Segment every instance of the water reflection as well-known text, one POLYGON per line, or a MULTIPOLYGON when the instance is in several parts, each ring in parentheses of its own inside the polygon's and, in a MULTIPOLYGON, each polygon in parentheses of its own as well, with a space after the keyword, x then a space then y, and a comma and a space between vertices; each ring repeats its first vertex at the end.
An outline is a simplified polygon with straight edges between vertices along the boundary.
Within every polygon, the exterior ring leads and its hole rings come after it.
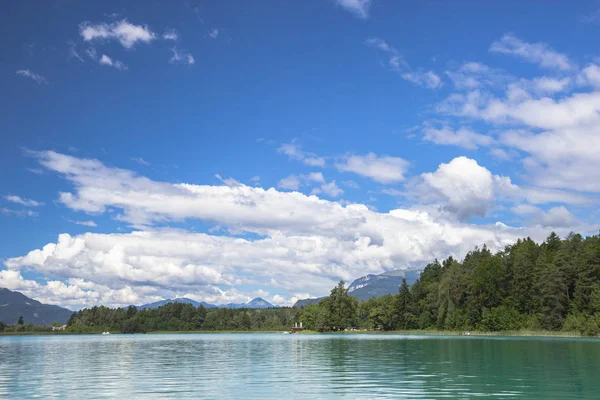
POLYGON ((600 341, 569 339, 468 338, 340 335, 147 335, 0 337, 0 398, 167 398, 238 398, 255 399, 284 398, 467 398, 476 397, 570 399, 597 398, 600 391, 600 341))

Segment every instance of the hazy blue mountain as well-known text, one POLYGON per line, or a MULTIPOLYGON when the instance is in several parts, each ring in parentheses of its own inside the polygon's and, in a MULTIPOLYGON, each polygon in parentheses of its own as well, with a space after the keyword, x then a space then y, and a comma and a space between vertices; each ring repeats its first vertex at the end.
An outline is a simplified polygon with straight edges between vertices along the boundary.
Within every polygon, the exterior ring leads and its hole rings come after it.
MULTIPOLYGON (((402 279, 406 279, 408 284, 411 285, 419 279, 421 271, 416 269, 410 270, 398 270, 400 269, 385 272, 381 274, 369 274, 353 281, 348 288, 349 294, 355 297, 360 301, 383 296, 387 294, 396 294, 401 283, 402 279)), ((318 298, 302 299, 297 301, 293 307, 303 307, 309 304, 319 302, 326 297, 320 297, 318 298)))
POLYGON ((11 325, 16 324, 20 316, 22 316, 25 324, 30 323, 37 325, 51 325, 55 322, 61 324, 65 324, 69 319, 73 311, 59 306, 43 304, 36 300, 31 299, 21 293, 9 290, 4 288, 0 288, 0 320, 6 324, 11 325))
POLYGON ((157 308, 166 304, 171 303, 179 303, 192 304, 195 308, 201 305, 207 308, 277 308, 278 306, 273 305, 267 301, 259 297, 254 299, 247 303, 231 303, 223 305, 217 305, 204 302, 205 301, 199 302, 186 298, 168 299, 159 301, 152 303, 142 305, 136 307, 140 310, 145 309, 150 309, 157 308))
POLYGON ((190 304, 196 307, 201 305, 207 308, 217 308, 218 306, 213 304, 207 303, 203 301, 202 302, 198 302, 188 298, 178 298, 174 299, 167 299, 151 303, 146 304, 139 306, 135 306, 140 310, 157 308, 161 306, 165 305, 169 303, 179 303, 190 304))
POLYGON ((278 306, 273 305, 267 301, 259 297, 254 299, 247 303, 229 303, 225 305, 219 307, 236 309, 239 308, 253 308, 257 309, 270 308, 278 308, 278 306))
POLYGON ((301 299, 296 302, 293 306, 294 307, 304 307, 309 304, 317 304, 326 297, 325 295, 325 297, 313 298, 301 299))
POLYGON ((419 278, 421 270, 391 270, 378 275, 372 274, 359 278, 352 282, 348 288, 349 294, 356 297, 360 301, 383 296, 387 294, 397 294, 400 285, 405 278, 410 286, 419 278))

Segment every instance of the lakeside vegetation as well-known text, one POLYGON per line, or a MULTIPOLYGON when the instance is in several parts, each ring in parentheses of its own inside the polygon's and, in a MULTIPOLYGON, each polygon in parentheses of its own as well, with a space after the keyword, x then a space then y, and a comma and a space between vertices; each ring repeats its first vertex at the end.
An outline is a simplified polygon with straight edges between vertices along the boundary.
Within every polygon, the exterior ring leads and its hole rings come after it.
POLYGON ((468 253, 462 262, 449 258, 441 262, 435 261, 426 266, 417 282, 410 288, 404 280, 398 293, 358 303, 344 288, 342 283, 332 290, 331 295, 319 303, 306 306, 300 319, 307 329, 323 332, 344 330, 353 327, 386 331, 399 330, 476 331, 484 332, 523 331, 577 332, 584 336, 598 336, 600 332, 600 235, 583 238, 578 234, 570 234, 563 241, 553 232, 543 243, 537 244, 528 237, 494 254, 484 246, 468 253))
MULTIPOLYGON (((410 287, 404 279, 397 294, 358 302, 340 282, 329 295, 317 304, 310 304, 303 308, 235 309, 195 307, 189 304, 170 303, 155 309, 138 310, 134 307, 113 309, 101 306, 74 312, 64 333, 94 333, 106 331, 128 333, 161 332, 254 332, 287 331, 300 320, 307 330, 318 332, 377 332, 458 334, 467 331, 473 334, 505 334, 525 336, 600 336, 600 234, 584 238, 578 234, 571 234, 562 240, 553 232, 543 243, 537 244, 528 237, 494 254, 484 246, 468 253, 462 263, 450 257, 441 262, 435 261, 426 266, 417 282, 410 287)), ((52 327, 37 327, 21 323, 10 327, 0 323, 0 330, 8 333, 51 332, 52 327)))

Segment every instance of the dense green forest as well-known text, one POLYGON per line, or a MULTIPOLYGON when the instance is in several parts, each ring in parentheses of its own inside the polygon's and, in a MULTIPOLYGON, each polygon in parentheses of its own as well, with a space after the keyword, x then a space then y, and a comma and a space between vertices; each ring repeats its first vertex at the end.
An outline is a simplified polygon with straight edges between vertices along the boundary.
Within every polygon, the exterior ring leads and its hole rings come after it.
POLYGON ((540 245, 528 238, 522 240, 493 255, 485 246, 468 253, 462 262, 449 258, 441 262, 435 261, 426 266, 417 282, 410 288, 404 280, 397 295, 390 295, 358 303, 347 293, 342 284, 332 290, 331 295, 319 303, 305 307, 300 318, 307 328, 319 331, 336 331, 353 327, 382 330, 403 330, 420 329, 500 331, 528 329, 528 330, 573 331, 592 336, 600 334, 600 235, 583 238, 578 234, 570 234, 563 240, 553 233, 540 245))
POLYGON ((119 331, 125 333, 137 333, 157 331, 194 331, 198 330, 211 331, 279 331, 288 330, 299 317, 302 310, 291 308, 245 309, 206 308, 202 306, 196 307, 190 304, 176 303, 170 303, 154 309, 138 310, 134 307, 112 309, 103 306, 84 309, 74 313, 68 322, 68 332, 75 332, 119 331))
MULTIPOLYGON (((84 309, 73 314, 68 323, 67 332, 119 331, 125 333, 161 331, 288 331, 295 322, 301 321, 307 329, 323 332, 351 329, 380 330, 384 331, 426 329, 463 331, 468 330, 490 331, 529 330, 541 330, 578 332, 584 335, 595 336, 600 334, 600 235, 583 238, 578 234, 570 234, 563 240, 553 233, 540 245, 527 238, 494 254, 485 247, 474 249, 460 262, 450 257, 440 263, 436 260, 425 267, 418 281, 410 287, 404 280, 398 293, 360 302, 350 295, 342 282, 332 289, 331 294, 318 304, 311 304, 303 308, 243 309, 210 309, 179 303, 171 303, 155 309, 138 310, 134 307, 111 309, 103 306, 84 309)), ((28 325, 5 327, 6 331, 25 330, 28 325)))

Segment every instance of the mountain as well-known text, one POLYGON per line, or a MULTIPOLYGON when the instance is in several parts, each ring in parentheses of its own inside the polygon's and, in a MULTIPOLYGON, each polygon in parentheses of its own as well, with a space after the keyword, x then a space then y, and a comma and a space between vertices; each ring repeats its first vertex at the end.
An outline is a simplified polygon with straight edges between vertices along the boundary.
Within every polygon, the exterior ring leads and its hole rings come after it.
MULTIPOLYGON (((226 308, 235 309, 242 308, 252 308, 256 309, 273 308, 278 308, 279 306, 273 305, 267 301, 259 297, 254 299, 247 303, 238 303, 240 304, 233 303, 229 303, 221 307, 226 308)), ((217 306, 220 307, 222 306, 217 306)))
POLYGON ((231 303, 223 305, 217 305, 204 302, 198 302, 191 299, 185 298, 168 299, 142 305, 136 307, 140 310, 157 308, 161 306, 165 305, 169 303, 179 303, 192 304, 195 308, 201 305, 207 308, 253 308, 257 309, 264 308, 277 308, 278 306, 273 305, 267 301, 259 297, 254 299, 247 303, 231 303))
POLYGON ((191 299, 185 298, 178 298, 174 299, 168 299, 146 304, 140 306, 136 306, 138 310, 151 309, 157 308, 164 305, 171 303, 179 303, 190 304, 196 307, 201 305, 207 308, 217 308, 218 306, 209 303, 203 302, 198 302, 191 299))
POLYGON ((252 300, 246 304, 246 308, 262 309, 263 308, 278 308, 278 306, 273 305, 269 302, 259 297, 252 300))
MULTIPOLYGON (((385 272, 381 274, 369 274, 353 281, 348 288, 349 294, 355 297, 360 301, 383 296, 387 294, 396 294, 403 279, 406 279, 408 284, 411 285, 419 279, 421 271, 416 269, 402 270, 399 269, 385 272)), ((318 303, 326 297, 319 298, 301 299, 294 304, 294 307, 303 307, 309 304, 318 303)))
POLYGON ((61 324, 65 324, 69 319, 73 311, 54 305, 43 304, 38 301, 29 298, 21 293, 12 291, 4 288, 0 288, 0 320, 6 324, 11 325, 16 324, 20 316, 22 316, 25 324, 31 323, 35 325, 51 325, 55 322, 61 324))
POLYGON ((419 278, 421 270, 391 270, 378 275, 370 274, 363 277, 359 278, 352 282, 348 289, 349 294, 356 297, 360 301, 367 300, 376 297, 381 297, 387 294, 397 294, 403 279, 406 279, 408 284, 411 285, 419 278))

